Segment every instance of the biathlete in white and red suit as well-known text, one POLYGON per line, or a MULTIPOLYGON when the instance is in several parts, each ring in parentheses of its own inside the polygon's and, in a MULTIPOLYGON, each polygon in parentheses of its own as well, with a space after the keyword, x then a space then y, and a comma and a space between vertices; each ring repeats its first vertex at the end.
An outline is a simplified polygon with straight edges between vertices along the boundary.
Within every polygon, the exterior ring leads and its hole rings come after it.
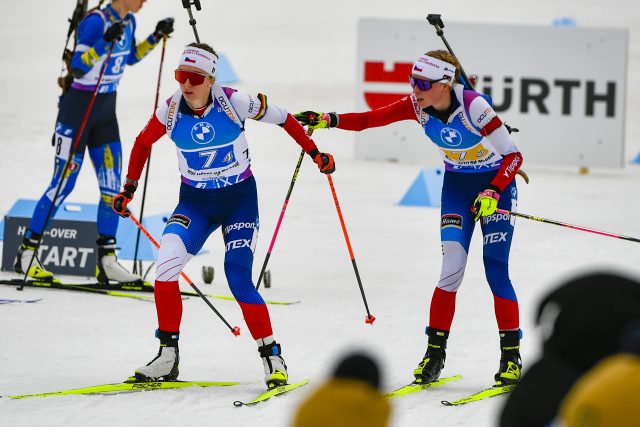
POLYGON ((392 104, 367 112, 342 114, 305 111, 294 116, 302 123, 314 129, 332 127, 354 131, 383 126, 403 120, 412 120, 418 122, 427 136, 436 146, 442 155, 445 165, 441 210, 441 236, 443 259, 440 279, 432 298, 427 334, 429 338, 426 354, 414 372, 416 382, 425 383, 437 380, 444 365, 446 344, 454 315, 456 294, 463 280, 471 237, 477 220, 481 219, 485 273, 493 295, 501 345, 501 361, 495 380, 502 384, 519 382, 521 366, 519 347, 520 338, 518 301, 508 273, 508 263, 514 223, 506 216, 495 212, 497 208, 515 210, 517 197, 515 177, 522 163, 522 156, 516 147, 508 130, 484 96, 457 83, 460 67, 456 57, 445 51, 432 51, 420 57, 415 63, 409 77, 413 93, 392 104))
POLYGON ((256 182, 251 171, 249 150, 244 131, 245 119, 251 119, 279 125, 314 159, 322 173, 331 173, 336 169, 331 154, 321 153, 296 120, 282 108, 268 104, 265 95, 251 96, 217 84, 215 78, 217 55, 209 45, 192 43, 184 51, 174 75, 181 88, 158 109, 137 138, 132 150, 124 189, 114 200, 113 209, 121 215, 127 216, 127 204, 131 201, 152 145, 164 135, 168 135, 176 146, 182 182, 178 204, 165 227, 156 264, 155 298, 158 317, 157 336, 160 340, 160 352, 150 363, 136 370, 136 378, 141 381, 174 380, 178 377, 178 341, 182 312, 182 306, 178 278, 186 263, 200 250, 210 234, 221 226, 225 244, 224 269, 231 291, 239 304, 252 337, 256 340, 264 364, 267 386, 271 388, 287 383, 288 377, 280 346, 274 339, 268 311, 263 299, 255 288, 251 278, 253 258, 259 224, 256 182))

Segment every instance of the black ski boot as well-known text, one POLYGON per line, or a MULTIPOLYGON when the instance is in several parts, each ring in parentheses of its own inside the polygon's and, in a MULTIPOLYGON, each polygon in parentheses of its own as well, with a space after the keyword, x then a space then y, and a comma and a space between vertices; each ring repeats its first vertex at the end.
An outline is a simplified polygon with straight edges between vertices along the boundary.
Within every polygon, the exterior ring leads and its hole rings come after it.
POLYGON ((413 373, 415 378, 414 383, 421 384, 437 381, 444 366, 446 355, 446 345, 449 334, 449 331, 439 330, 428 327, 428 332, 429 338, 428 343, 428 347, 423 359, 413 373))
POLYGON ((178 366, 179 364, 179 353, 178 344, 179 332, 173 333, 157 330, 155 335, 160 341, 160 348, 156 357, 146 365, 135 370, 135 380, 139 382, 160 381, 174 381, 178 378, 179 372, 178 366))
POLYGON ((522 363, 519 351, 520 347, 520 330, 515 331, 500 331, 500 338, 501 356, 499 369, 494 378, 496 382, 496 385, 509 385, 516 384, 519 382, 521 375, 522 363))

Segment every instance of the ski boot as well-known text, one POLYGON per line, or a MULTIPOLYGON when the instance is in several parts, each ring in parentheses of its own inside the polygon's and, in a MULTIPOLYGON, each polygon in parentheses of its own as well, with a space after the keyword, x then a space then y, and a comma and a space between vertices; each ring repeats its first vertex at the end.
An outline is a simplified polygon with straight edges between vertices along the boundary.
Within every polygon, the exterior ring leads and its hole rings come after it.
POLYGON ((520 347, 520 330, 516 331, 500 331, 500 335, 501 357, 498 371, 494 377, 497 386, 518 384, 521 376, 522 363, 519 351, 520 347))
POLYGON ((14 272, 21 274, 27 274, 28 277, 35 279, 39 281, 54 282, 55 280, 53 274, 44 268, 37 255, 34 257, 39 236, 35 235, 32 232, 29 238, 25 237, 18 250, 14 264, 14 272), (29 263, 31 263, 31 267, 29 268, 29 263), (26 271, 28 267, 28 272, 26 271))
POLYGON ((116 245, 116 241, 114 237, 107 237, 101 236, 97 241, 98 247, 98 251, 96 271, 96 277, 99 283, 105 284, 109 284, 110 282, 143 284, 140 277, 127 271, 118 261, 115 253, 116 245))
POLYGON ((265 381, 268 388, 271 389, 287 384, 288 378, 287 367, 281 355, 281 346, 275 342, 273 337, 271 336, 265 338, 256 340, 259 346, 258 350, 263 362, 265 374, 265 381))
POLYGON ((446 343, 449 335, 449 331, 440 330, 428 328, 427 333, 429 336, 428 347, 423 359, 413 373, 415 378, 414 384, 423 384, 439 380, 440 373, 444 366, 446 357, 446 343))
POLYGON ((174 381, 178 378, 179 371, 178 367, 179 363, 179 352, 178 343, 179 333, 171 333, 159 330, 156 330, 156 336, 160 341, 160 348, 156 357, 146 365, 135 370, 135 382, 164 381, 174 381))

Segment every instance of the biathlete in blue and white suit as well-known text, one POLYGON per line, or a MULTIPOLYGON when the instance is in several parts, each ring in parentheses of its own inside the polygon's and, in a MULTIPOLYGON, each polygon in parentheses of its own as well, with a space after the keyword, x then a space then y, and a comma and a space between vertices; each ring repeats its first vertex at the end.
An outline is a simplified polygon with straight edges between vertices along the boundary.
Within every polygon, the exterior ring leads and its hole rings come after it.
POLYGON ((101 283, 139 281, 140 277, 130 273, 116 261, 115 248, 118 217, 111 209, 112 198, 116 195, 120 187, 122 152, 118 123, 116 116, 116 90, 126 66, 136 64, 152 49, 156 46, 159 40, 173 31, 173 18, 167 18, 157 23, 156 30, 140 43, 135 41, 136 23, 134 16, 141 8, 145 0, 114 0, 102 10, 93 10, 80 22, 77 31, 77 45, 71 61, 71 68, 74 78, 71 86, 61 99, 53 139, 55 150, 54 172, 51 182, 37 204, 29 226, 15 262, 15 271, 24 274, 28 269, 28 276, 39 279, 53 280, 53 274, 44 267, 53 260, 35 258, 29 268, 38 240, 47 228, 47 214, 53 203, 53 197, 62 178, 63 182, 50 217, 54 216, 59 206, 72 191, 80 171, 87 148, 98 179, 100 194, 97 217, 98 249, 96 276, 101 283), (97 84, 103 65, 104 71, 95 100, 70 164, 64 177, 65 165, 97 84), (104 64, 112 43, 113 48, 108 64, 104 64))
POLYGON ((267 307, 252 283, 252 266, 259 224, 256 182, 251 171, 249 150, 244 131, 245 120, 249 119, 280 125, 314 160, 322 173, 331 173, 335 170, 333 158, 330 154, 321 153, 296 120, 282 108, 268 104, 265 95, 251 96, 217 84, 215 78, 217 55, 209 45, 192 43, 184 50, 175 73, 180 89, 159 108, 136 139, 131 155, 124 191, 114 198, 113 209, 121 215, 127 215, 127 205, 131 200, 153 143, 167 134, 176 146, 182 182, 178 204, 165 227, 156 264, 155 298, 158 318, 157 336, 160 341, 160 352, 150 363, 136 370, 136 378, 140 381, 173 380, 177 378, 179 358, 178 343, 182 313, 182 303, 178 281, 179 275, 190 258, 197 254, 211 233, 221 226, 225 245, 224 269, 231 291, 239 304, 252 337, 256 340, 263 361, 267 386, 271 388, 287 383, 288 375, 279 344, 275 341, 267 307))
POLYGON ((507 129, 483 95, 457 84, 460 68, 457 59, 448 52, 439 50, 422 55, 413 66, 409 78, 414 93, 392 104, 363 113, 336 114, 305 111, 294 116, 303 124, 315 128, 335 127, 355 131, 382 126, 402 120, 413 120, 419 123, 426 135, 436 146, 442 155, 445 165, 441 210, 441 236, 443 256, 441 275, 431 301, 429 324, 426 330, 429 337, 427 353, 414 371, 415 383, 435 382, 444 366, 446 344, 454 315, 456 294, 463 279, 471 237, 477 220, 481 220, 485 273, 492 292, 501 345, 501 361, 495 380, 502 384, 519 382, 521 366, 519 347, 520 335, 518 301, 508 273, 508 262, 514 223, 506 216, 495 212, 497 208, 511 210, 516 207, 517 191, 514 179, 522 163, 522 156, 514 144, 507 129))

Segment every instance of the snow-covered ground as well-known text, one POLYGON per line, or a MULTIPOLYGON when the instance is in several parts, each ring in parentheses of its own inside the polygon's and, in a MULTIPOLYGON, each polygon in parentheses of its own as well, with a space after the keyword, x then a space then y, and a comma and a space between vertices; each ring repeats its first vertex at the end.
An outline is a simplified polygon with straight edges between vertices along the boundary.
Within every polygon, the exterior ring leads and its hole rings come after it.
MULTIPOLYGON (((440 269, 439 218, 438 209, 398 207, 397 203, 419 171, 421 166, 353 160, 353 134, 333 131, 315 135, 320 147, 335 154, 338 168, 334 179, 371 311, 378 318, 373 327, 364 323, 365 313, 326 179, 306 158, 296 185, 269 265, 274 286, 263 290, 264 298, 303 301, 295 306, 269 306, 277 340, 282 343, 292 380, 310 378, 313 384, 290 395, 253 408, 234 408, 231 402, 249 398, 263 389, 261 362, 235 302, 213 300, 217 308, 244 333, 235 339, 199 298, 184 300, 180 369, 182 379, 241 381, 242 386, 101 396, 76 396, 20 400, 0 399, 0 425, 154 425, 287 426, 298 404, 327 376, 343 352, 356 348, 374 353, 382 365, 385 389, 392 389, 408 381, 427 344, 424 332, 428 306, 440 269)), ((242 79, 238 89, 268 94, 270 102, 293 111, 310 108, 341 111, 353 110, 357 18, 364 16, 423 19, 427 13, 441 13, 446 21, 548 24, 558 16, 573 16, 581 26, 624 27, 630 30, 627 109, 627 162, 640 151, 640 84, 635 77, 640 71, 640 15, 635 1, 544 1, 523 3, 503 0, 482 4, 462 0, 430 11, 424 1, 326 0, 313 9, 292 1, 208 3, 196 15, 200 36, 226 55, 242 79)), ((90 294, 1 287, 0 298, 44 298, 39 303, 0 305, 0 396, 26 394, 121 381, 157 352, 155 307, 152 303, 90 294)), ((49 141, 55 118, 61 50, 72 2, 3 2, 0 87, 5 100, 0 110, 3 140, 0 146, 0 213, 6 213, 17 198, 39 198, 51 175, 52 153, 49 141)), ((499 352, 491 295, 482 270, 480 237, 474 236, 465 281, 460 292, 444 374, 462 374, 464 379, 447 387, 394 401, 392 426, 493 426, 503 402, 500 398, 457 408, 442 407, 439 400, 454 399, 489 384, 497 367, 499 352)), ((539 340, 532 316, 539 298, 569 274, 602 266, 637 274, 638 245, 624 241, 519 219, 512 250, 511 275, 519 296, 524 337, 522 350, 525 367, 536 359, 539 340)), ((520 186, 519 211, 631 236, 640 236, 639 166, 629 165, 621 170, 596 170, 581 176, 576 170, 526 167, 532 184, 520 186)), ((261 232, 254 269, 257 278, 300 150, 280 128, 251 122, 246 126, 260 198, 261 232)), ((126 154, 153 109, 159 51, 126 72, 119 93, 119 121, 126 154)), ((181 1, 148 1, 138 16, 140 37, 153 29, 158 19, 174 15, 177 29, 167 48, 161 94, 168 96, 176 89, 171 75, 180 49, 193 39, 181 1)), ((146 209, 147 214, 169 212, 176 203, 179 183, 174 148, 165 140, 154 147, 146 209)), ((208 254, 194 258, 186 271, 206 293, 229 293, 222 275, 223 245, 218 232, 207 243, 208 254), (201 265, 213 265, 217 274, 213 285, 200 284, 201 265)), ((96 203, 97 184, 87 160, 70 201, 96 203)))

